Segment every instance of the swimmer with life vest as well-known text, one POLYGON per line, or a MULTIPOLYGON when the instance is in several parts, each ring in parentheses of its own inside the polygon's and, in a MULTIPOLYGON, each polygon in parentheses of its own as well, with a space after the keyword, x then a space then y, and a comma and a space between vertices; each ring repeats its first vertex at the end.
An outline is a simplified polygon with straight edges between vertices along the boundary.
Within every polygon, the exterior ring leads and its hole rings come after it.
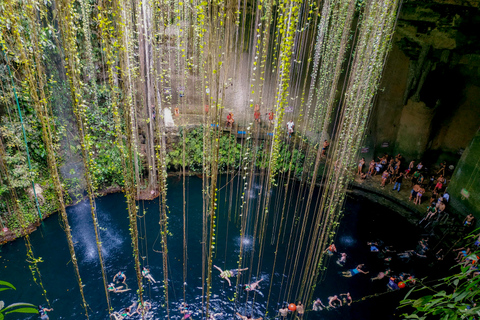
POLYGON ((223 271, 222 269, 215 265, 214 266, 215 268, 220 271, 220 275, 219 275, 222 279, 227 280, 227 281, 229 284, 229 286, 231 286, 230 277, 235 277, 243 271, 248 270, 248 268, 240 269, 235 269, 227 270, 223 271))
POLYGON ((124 273, 120 271, 114 276, 113 281, 113 282, 126 284, 125 281, 126 281, 126 277, 124 273))

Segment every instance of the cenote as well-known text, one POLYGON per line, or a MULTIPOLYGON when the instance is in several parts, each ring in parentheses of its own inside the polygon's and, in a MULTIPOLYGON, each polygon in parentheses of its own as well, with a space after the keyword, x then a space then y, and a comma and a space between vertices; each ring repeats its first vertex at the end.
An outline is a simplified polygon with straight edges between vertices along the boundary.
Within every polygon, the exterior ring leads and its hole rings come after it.
MULTIPOLYGON (((346 267, 342 268, 331 258, 323 281, 318 285, 314 295, 326 303, 328 296, 350 292, 354 301, 351 306, 317 313, 310 311, 312 306, 306 306, 308 317, 314 319, 391 319, 405 291, 388 292, 385 280, 371 282, 369 278, 386 269, 381 259, 370 251, 366 242, 379 239, 399 250, 413 249, 420 235, 414 227, 398 214, 368 200, 350 196, 345 205, 343 218, 335 240, 338 250, 348 254, 346 267), (365 264, 369 274, 346 278, 338 274, 361 263, 365 264)), ((292 275, 291 254, 288 250, 289 239, 294 239, 300 228, 300 221, 307 216, 301 207, 297 212, 301 217, 293 217, 298 191, 298 183, 291 191, 294 196, 289 203, 286 219, 287 232, 280 237, 276 267, 272 278, 275 244, 271 243, 272 227, 278 224, 273 213, 270 217, 259 271, 258 237, 253 239, 255 212, 251 212, 245 235, 241 236, 233 211, 228 219, 228 201, 237 201, 236 194, 229 200, 230 187, 236 188, 238 179, 227 181, 222 175, 220 194, 217 245, 212 262, 224 270, 237 268, 240 241, 244 241, 244 261, 249 270, 239 276, 241 285, 262 278, 260 294, 253 295, 241 290, 235 299, 235 277, 231 287, 213 270, 211 301, 211 312, 224 314, 218 319, 232 319, 235 312, 247 312, 257 316, 265 316, 267 299, 270 299, 268 314, 264 318, 272 319, 283 304, 292 275), (268 290, 271 283, 273 288, 268 298, 268 290)), ((36 256, 44 260, 39 265, 44 285, 54 311, 50 313, 51 319, 82 319, 84 315, 64 233, 60 226, 59 215, 47 219, 31 236, 36 256)), ((125 272, 131 292, 110 294, 113 307, 116 311, 131 304, 137 298, 134 265, 124 194, 116 193, 96 199, 105 268, 109 280, 119 271, 125 272)), ((91 319, 108 319, 105 296, 88 201, 67 208, 91 319)), ((202 199, 201 195, 202 179, 194 176, 186 178, 187 210, 186 234, 187 238, 187 280, 185 286, 185 298, 195 319, 202 318, 202 246, 202 199)), ((141 262, 143 266, 149 266, 157 284, 152 284, 144 280, 144 299, 152 303, 152 309, 146 318, 161 319, 167 317, 162 284, 162 258, 159 234, 158 199, 139 202, 139 230, 141 262)), ((177 177, 168 178, 169 234, 168 238, 169 296, 170 318, 180 320, 179 304, 184 301, 183 284, 183 211, 182 203, 183 180, 177 177)), ((17 291, 10 293, 9 299, 44 304, 39 286, 33 283, 22 239, 2 246, 1 274, 3 279, 12 279, 17 291)), ((396 272, 406 272, 421 276, 426 274, 427 267, 417 260, 404 264, 394 259, 389 267, 396 272)), ((292 283, 290 302, 294 301, 298 282, 292 283)), ((275 187, 272 191, 272 199, 282 196, 275 187)), ((254 192, 248 195, 254 204, 259 198, 254 192)), ((38 316, 24 317, 32 320, 38 316)), ((261 185, 254 184, 257 190, 261 185)))

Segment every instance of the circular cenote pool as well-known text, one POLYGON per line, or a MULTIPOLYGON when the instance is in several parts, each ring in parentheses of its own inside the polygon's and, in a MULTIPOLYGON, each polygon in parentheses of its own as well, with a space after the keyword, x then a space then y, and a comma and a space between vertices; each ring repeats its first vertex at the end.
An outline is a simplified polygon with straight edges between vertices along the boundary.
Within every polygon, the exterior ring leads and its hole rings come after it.
MULTIPOLYGON (((407 291, 387 292, 386 280, 371 282, 369 278, 386 269, 383 260, 370 252, 366 242, 379 239, 399 250, 414 249, 420 233, 398 214, 364 199, 348 198, 336 241, 339 252, 346 252, 348 256, 346 267, 341 269, 331 258, 324 281, 317 286, 314 297, 320 297, 325 304, 330 295, 350 292, 355 302, 351 306, 318 313, 307 312, 308 319, 393 319, 396 307, 407 291), (346 279, 339 273, 360 263, 364 263, 369 274, 346 279)), ((272 195, 272 199, 292 199, 287 210, 287 232, 281 238, 275 272, 272 277, 275 246, 271 244, 272 227, 279 216, 271 215, 259 274, 264 280, 261 284, 262 295, 257 294, 254 303, 243 291, 238 299, 234 299, 235 289, 219 278, 217 270, 213 271, 211 302, 214 313, 224 313, 217 319, 234 319, 235 312, 252 313, 254 317, 265 317, 268 288, 272 282, 268 318, 273 319, 285 296, 284 292, 292 273, 289 263, 293 260, 287 250, 290 234, 296 233, 292 212, 299 195, 298 186, 293 186, 291 195, 272 195)), ((76 282, 64 233, 59 222, 59 216, 55 215, 45 221, 42 227, 31 235, 31 241, 36 255, 44 260, 39 266, 46 291, 54 311, 49 314, 51 319, 85 319, 78 288, 76 282)), ((106 270, 109 280, 120 270, 126 274, 128 284, 132 290, 125 293, 111 294, 112 307, 117 311, 133 303, 137 290, 126 206, 123 194, 110 194, 97 200, 97 211, 103 244, 103 252, 106 270)), ((86 299, 89 306, 90 319, 109 319, 88 201, 85 201, 68 209, 86 299)), ((202 180, 196 177, 187 177, 187 275, 185 296, 193 314, 192 319, 201 319, 202 299, 201 281, 202 277, 202 200, 201 196, 202 180)), ((235 189, 239 186, 236 180, 221 190, 219 197, 219 216, 216 253, 212 262, 224 269, 237 268, 240 241, 244 241, 245 261, 253 266, 254 272, 252 279, 256 279, 258 260, 251 224, 244 239, 240 238, 239 226, 234 219, 228 219, 229 207, 238 206, 235 189)), ((139 201, 140 214, 145 213, 145 217, 139 220, 142 263, 150 267, 153 276, 157 281, 156 285, 145 282, 145 299, 153 304, 149 319, 165 319, 166 313, 162 282, 162 258, 159 234, 158 199, 151 201, 139 201)), ((168 242, 169 256, 169 287, 170 319, 179 319, 183 317, 177 309, 184 298, 183 287, 183 209, 182 205, 183 181, 178 178, 168 178, 169 232, 168 242)), ((10 281, 18 290, 2 292, 0 296, 7 304, 20 301, 46 305, 40 289, 34 282, 26 260, 24 240, 20 239, 1 247, 0 280, 10 281)), ((419 276, 427 273, 425 263, 414 261, 407 264, 394 260, 390 266, 395 273, 412 272, 419 276)), ((262 187, 256 184, 248 195, 254 203, 262 187)), ((10 319, 36 319, 38 316, 11 314, 10 319)), ((272 204, 273 212, 280 212, 282 205, 272 204)), ((249 270, 241 280, 245 284, 250 275, 249 270)), ((223 177, 219 185, 224 185, 227 178, 223 177)), ((257 212, 251 211, 252 222, 257 212)), ((292 293, 296 290, 297 284, 293 284, 292 293)), ((230 210, 230 216, 234 217, 234 210, 230 210)))

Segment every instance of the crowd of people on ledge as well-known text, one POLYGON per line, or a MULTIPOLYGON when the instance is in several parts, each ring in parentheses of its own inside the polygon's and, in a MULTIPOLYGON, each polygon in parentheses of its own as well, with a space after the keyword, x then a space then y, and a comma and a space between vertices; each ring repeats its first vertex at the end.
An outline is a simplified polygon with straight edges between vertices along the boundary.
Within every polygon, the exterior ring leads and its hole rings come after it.
MULTIPOLYGON (((424 216, 418 223, 426 229, 434 221, 441 222, 445 222, 450 218, 447 212, 450 195, 447 190, 448 182, 446 175, 447 166, 446 162, 441 162, 438 170, 428 170, 421 161, 412 160, 408 164, 408 166, 404 165, 405 161, 400 153, 393 157, 385 154, 376 161, 372 158, 367 169, 365 158, 361 158, 358 163, 357 174, 363 180, 369 179, 377 175, 381 177, 380 187, 385 188, 390 187, 392 192, 400 192, 401 189, 406 187, 410 190, 408 200, 416 206, 428 201, 428 206, 424 216)), ((470 214, 464 222, 465 226, 474 226, 474 217, 470 214)))

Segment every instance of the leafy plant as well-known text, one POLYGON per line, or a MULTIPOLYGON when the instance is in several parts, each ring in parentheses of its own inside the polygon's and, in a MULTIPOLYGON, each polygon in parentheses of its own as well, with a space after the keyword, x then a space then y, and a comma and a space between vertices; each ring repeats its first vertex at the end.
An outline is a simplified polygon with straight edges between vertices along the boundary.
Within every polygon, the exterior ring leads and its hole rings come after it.
POLYGON ((480 252, 475 252, 467 257, 467 261, 454 267, 460 268, 460 272, 435 281, 420 281, 420 285, 411 289, 400 303, 402 307, 409 307, 414 308, 412 312, 403 314, 404 319, 429 319, 433 316, 437 319, 445 320, 450 319, 477 319, 480 314, 480 305, 478 305, 480 294, 480 278, 478 270, 478 258, 480 252), (413 292, 421 292, 426 294, 415 299, 409 298, 413 292))
MULTIPOLYGON (((9 305, 5 307, 5 305, 4 301, 0 301, 0 320, 3 320, 7 314, 14 313, 31 313, 35 314, 39 312, 37 310, 36 308, 33 304, 20 302, 21 303, 14 303, 9 305)), ((4 281, 0 281, 0 293, 1 291, 12 290, 16 290, 16 289, 11 283, 4 281)))

